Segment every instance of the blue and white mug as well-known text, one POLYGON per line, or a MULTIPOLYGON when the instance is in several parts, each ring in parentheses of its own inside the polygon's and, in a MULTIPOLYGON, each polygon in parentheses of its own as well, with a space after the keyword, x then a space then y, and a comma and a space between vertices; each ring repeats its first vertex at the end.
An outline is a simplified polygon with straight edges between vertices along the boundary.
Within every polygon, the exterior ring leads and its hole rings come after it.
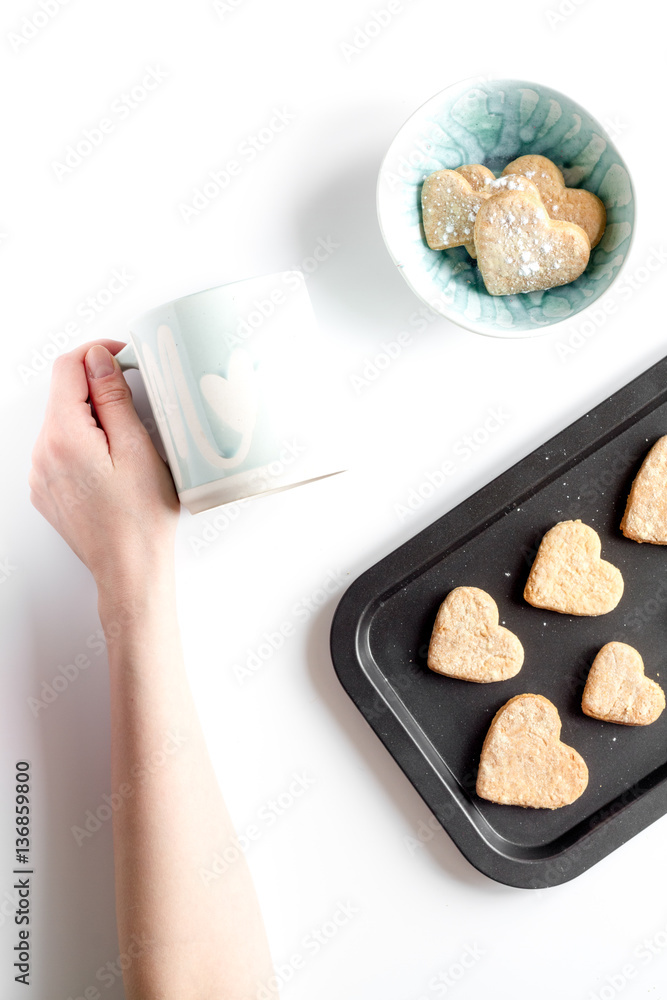
POLYGON ((332 397, 326 390, 326 372, 313 311, 302 272, 293 270, 223 285, 179 298, 142 314, 130 324, 130 343, 116 356, 122 369, 137 368, 141 373, 180 500, 193 513, 252 496, 278 491, 343 471, 334 460, 332 397))

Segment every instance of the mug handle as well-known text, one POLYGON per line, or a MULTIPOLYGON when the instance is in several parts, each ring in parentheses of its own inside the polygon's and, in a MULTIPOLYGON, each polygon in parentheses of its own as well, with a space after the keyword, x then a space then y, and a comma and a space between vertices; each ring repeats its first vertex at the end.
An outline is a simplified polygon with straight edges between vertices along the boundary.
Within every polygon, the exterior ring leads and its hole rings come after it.
POLYGON ((115 356, 123 372, 129 369, 139 369, 139 365, 133 345, 129 343, 115 356))

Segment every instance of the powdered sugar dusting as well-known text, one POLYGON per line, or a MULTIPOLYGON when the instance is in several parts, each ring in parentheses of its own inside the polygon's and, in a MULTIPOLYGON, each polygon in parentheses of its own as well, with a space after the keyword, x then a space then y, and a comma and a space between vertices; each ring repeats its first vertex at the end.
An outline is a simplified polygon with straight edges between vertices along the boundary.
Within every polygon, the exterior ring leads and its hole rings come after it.
POLYGON ((473 226, 480 206, 488 196, 474 191, 468 181, 455 171, 441 170, 427 177, 422 188, 422 213, 424 230, 429 248, 437 250, 453 248, 471 242, 473 226))
POLYGON ((519 193, 507 186, 487 203, 475 231, 478 259, 484 280, 491 294, 509 294, 543 290, 575 279, 588 261, 580 244, 567 242, 568 236, 551 237, 548 228, 551 224, 547 212, 531 186, 519 193))

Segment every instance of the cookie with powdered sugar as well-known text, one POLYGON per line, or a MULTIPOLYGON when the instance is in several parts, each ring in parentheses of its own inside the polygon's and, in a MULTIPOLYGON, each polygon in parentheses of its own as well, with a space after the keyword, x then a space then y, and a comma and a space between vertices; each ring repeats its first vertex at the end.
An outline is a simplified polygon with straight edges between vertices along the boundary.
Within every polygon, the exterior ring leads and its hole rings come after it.
POLYGON ((544 290, 568 283, 579 277, 587 266, 590 255, 590 245, 588 237, 582 228, 576 224, 552 220, 542 202, 536 185, 523 177, 515 187, 512 177, 498 179, 506 181, 506 185, 486 199, 477 212, 474 230, 474 240, 478 263, 487 291, 493 296, 544 290))
MULTIPOLYGON (((457 168, 457 172, 461 174, 470 184, 474 191, 489 193, 489 185, 493 183, 496 179, 494 173, 482 164, 467 164, 457 168)), ((473 240, 465 244, 465 248, 473 259, 477 256, 473 240)))
POLYGON ((424 232, 429 248, 436 250, 448 249, 472 243, 475 219, 480 206, 488 196, 485 192, 475 191, 468 180, 458 171, 445 169, 436 172, 427 177, 422 186, 422 215, 424 232))
POLYGON ((533 181, 539 190, 542 201, 550 217, 557 220, 575 223, 585 231, 589 239, 591 248, 595 247, 601 239, 606 227, 606 210, 602 201, 593 193, 582 189, 566 187, 562 172, 550 159, 541 155, 529 154, 517 158, 504 168, 503 175, 518 174, 524 175, 533 181))
POLYGON ((516 675, 523 665, 524 651, 519 638, 508 629, 500 625, 498 608, 492 597, 479 587, 459 586, 449 593, 438 611, 429 646, 427 664, 430 669, 446 676, 479 683, 485 683, 505 680, 516 675))
POLYGON ((667 545, 667 436, 661 436, 649 451, 632 485, 620 527, 625 536, 640 543, 647 542, 660 545, 667 545))
POLYGON ((643 726, 652 724, 661 714, 665 707, 665 694, 660 684, 645 676, 643 659, 635 648, 625 643, 614 641, 603 646, 595 657, 588 676, 582 697, 582 710, 586 715, 604 721, 631 726, 643 726))
POLYGON ((601 558, 601 539, 594 529, 578 520, 558 522, 543 537, 524 589, 524 599, 535 607, 564 614, 583 616, 595 616, 607 614, 617 606, 623 594, 624 584, 622 574, 616 566, 601 558))

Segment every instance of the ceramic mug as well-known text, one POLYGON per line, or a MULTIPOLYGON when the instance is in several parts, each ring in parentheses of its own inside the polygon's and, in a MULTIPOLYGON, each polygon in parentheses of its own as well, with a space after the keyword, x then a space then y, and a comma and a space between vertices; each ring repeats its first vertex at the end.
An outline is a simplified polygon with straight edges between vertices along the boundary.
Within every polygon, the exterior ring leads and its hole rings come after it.
POLYGON ((315 319, 302 272, 293 270, 223 285, 179 298, 142 314, 130 324, 130 342, 117 356, 122 370, 137 368, 141 373, 180 500, 193 513, 252 496, 274 492, 340 472, 343 468, 333 460, 331 398, 324 390, 326 367, 323 363, 315 319))

